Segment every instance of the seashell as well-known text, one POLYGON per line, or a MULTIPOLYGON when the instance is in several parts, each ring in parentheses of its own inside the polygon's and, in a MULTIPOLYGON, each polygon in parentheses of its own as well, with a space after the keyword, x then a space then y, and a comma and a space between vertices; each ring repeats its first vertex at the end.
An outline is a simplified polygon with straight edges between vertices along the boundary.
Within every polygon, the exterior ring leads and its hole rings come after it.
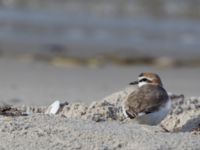
POLYGON ((49 106, 45 112, 45 114, 57 114, 61 106, 60 104, 60 100, 59 102, 58 100, 54 102, 49 106))

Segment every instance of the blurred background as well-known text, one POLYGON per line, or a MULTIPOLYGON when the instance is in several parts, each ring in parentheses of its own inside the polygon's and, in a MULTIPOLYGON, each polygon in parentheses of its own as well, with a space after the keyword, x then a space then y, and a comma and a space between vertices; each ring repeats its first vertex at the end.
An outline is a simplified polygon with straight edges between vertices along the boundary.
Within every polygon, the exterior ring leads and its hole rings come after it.
POLYGON ((128 85, 128 83, 136 79, 138 74, 145 71, 155 72, 159 74, 163 80, 165 86, 168 91, 178 94, 183 94, 186 96, 199 96, 200 58, 200 0, 194 0, 101 0, 0 0, 0 100, 12 104, 47 105, 56 100, 75 102, 84 102, 88 103, 95 100, 99 100, 105 96, 122 89, 128 85))

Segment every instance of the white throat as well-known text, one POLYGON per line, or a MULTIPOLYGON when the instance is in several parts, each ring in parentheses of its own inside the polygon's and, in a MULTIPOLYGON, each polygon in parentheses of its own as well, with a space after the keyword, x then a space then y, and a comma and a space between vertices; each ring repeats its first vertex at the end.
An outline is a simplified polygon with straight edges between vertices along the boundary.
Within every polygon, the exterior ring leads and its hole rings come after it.
POLYGON ((144 82, 139 82, 138 85, 140 87, 144 85, 148 84, 150 83, 144 82))

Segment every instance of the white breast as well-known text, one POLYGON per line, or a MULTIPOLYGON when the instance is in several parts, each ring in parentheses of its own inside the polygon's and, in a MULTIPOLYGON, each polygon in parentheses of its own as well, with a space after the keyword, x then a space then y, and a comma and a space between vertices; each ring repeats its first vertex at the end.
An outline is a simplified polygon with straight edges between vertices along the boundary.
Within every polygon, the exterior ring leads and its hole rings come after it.
POLYGON ((136 118, 137 121, 142 124, 155 125, 159 124, 167 115, 169 112, 171 108, 171 100, 167 100, 169 101, 162 107, 157 111, 152 113, 141 115, 136 118))

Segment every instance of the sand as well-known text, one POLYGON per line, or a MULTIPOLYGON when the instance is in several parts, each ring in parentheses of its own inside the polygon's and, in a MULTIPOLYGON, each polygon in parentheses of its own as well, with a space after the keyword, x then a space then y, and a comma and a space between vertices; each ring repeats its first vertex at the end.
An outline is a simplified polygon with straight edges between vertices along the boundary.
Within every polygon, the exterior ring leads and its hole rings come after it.
POLYGON ((200 145, 199 141, 200 137, 200 134, 193 134, 188 132, 172 133, 166 133, 162 131, 159 127, 155 127, 140 125, 131 123, 122 123, 115 121, 109 121, 97 123, 93 121, 77 119, 66 118, 58 116, 53 116, 38 114, 33 116, 13 118, 11 119, 6 119, 5 123, 0 125, 1 130, 0 132, 1 138, 1 142, 0 149, 28 149, 32 150, 37 149, 85 149, 83 150, 92 149, 143 149, 147 150, 164 149, 176 149, 180 150, 185 149, 199 149, 200 145))
POLYGON ((48 107, 29 107, 31 106, 16 107, 12 106, 8 112, 13 109, 23 113, 12 116, 6 116, 5 114, 0 117, 0 130, 1 144, 0 149, 81 149, 129 149, 142 149, 146 150, 165 149, 176 149, 180 150, 185 149, 199 149, 200 145, 200 134, 199 130, 200 118, 200 98, 180 98, 173 101, 173 105, 171 113, 164 119, 160 125, 154 126, 144 125, 138 124, 132 120, 124 117, 121 108, 121 104, 123 100, 134 88, 132 87, 127 87, 127 88, 102 99, 101 101, 95 102, 95 101, 88 105, 83 103, 73 103, 64 105, 62 109, 55 115, 44 114, 48 107), (23 116, 26 112, 27 116, 23 116))
POLYGON ((33 150, 38 149, 81 149, 85 150, 92 149, 104 150, 111 149, 142 149, 147 150, 164 149, 199 149, 200 145, 200 97, 191 97, 191 95, 198 95, 199 86, 196 82, 198 78, 199 69, 195 68, 185 69, 181 68, 177 69, 168 69, 160 70, 155 68, 141 67, 118 67, 114 66, 96 69, 86 68, 56 68, 47 64, 35 63, 28 63, 4 60, 0 59, 1 72, 0 83, 0 94, 1 98, 0 105, 0 150, 8 149, 15 150, 28 149, 33 150), (180 98, 173 101, 172 110, 170 114, 157 126, 142 125, 138 124, 132 120, 125 118, 122 113, 121 103, 134 88, 130 86, 126 87, 127 83, 134 78, 136 78, 138 73, 145 70, 151 70, 162 75, 167 91, 179 94, 184 94, 186 98, 180 98), (67 101, 56 115, 45 114, 49 105, 57 99, 63 103, 67 101), (123 89, 118 92, 113 92, 118 90, 123 89))

